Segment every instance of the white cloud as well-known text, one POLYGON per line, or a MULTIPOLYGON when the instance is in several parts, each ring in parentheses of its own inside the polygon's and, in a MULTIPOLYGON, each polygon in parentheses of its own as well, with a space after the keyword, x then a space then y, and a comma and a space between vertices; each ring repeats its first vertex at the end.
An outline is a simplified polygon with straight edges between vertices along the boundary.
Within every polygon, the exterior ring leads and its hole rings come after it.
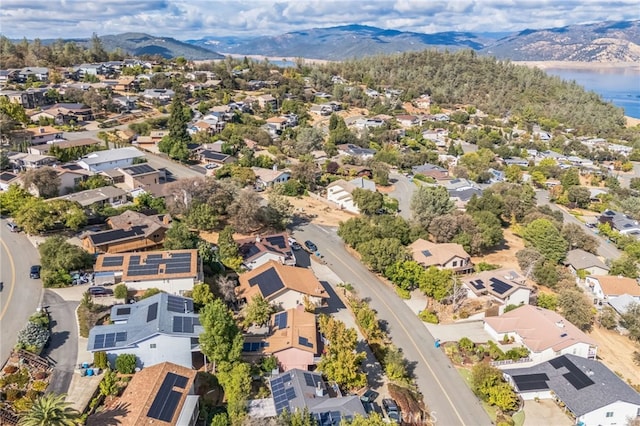
POLYGON ((297 30, 351 24, 362 24, 408 31, 434 32, 443 31, 505 32, 522 30, 526 28, 542 28, 608 20, 637 19, 637 0, 366 0, 342 1, 326 0, 105 0, 90 2, 78 0, 2 0, 0 11, 0 25, 3 35, 14 38, 58 38, 87 37, 94 31, 100 34, 111 34, 130 31, 175 37, 181 39, 231 35, 274 35, 297 30))

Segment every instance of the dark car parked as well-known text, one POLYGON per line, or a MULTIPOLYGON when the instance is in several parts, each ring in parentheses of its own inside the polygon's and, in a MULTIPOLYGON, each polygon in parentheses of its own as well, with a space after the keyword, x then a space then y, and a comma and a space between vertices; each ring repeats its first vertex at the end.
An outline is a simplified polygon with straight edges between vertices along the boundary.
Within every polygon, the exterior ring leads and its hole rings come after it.
POLYGON ((389 398, 382 399, 382 403, 385 413, 386 411, 387 416, 391 422, 396 423, 401 423, 400 412, 398 406, 394 400, 389 398))
POLYGON ((88 292, 93 296, 109 296, 113 295, 113 290, 98 286, 94 286, 96 287, 89 287, 88 292))
POLYGON ((306 247, 310 252, 314 252, 318 251, 318 248, 312 241, 308 240, 304 243, 306 247))
POLYGON ((32 265, 30 269, 30 275, 29 275, 31 279, 39 279, 40 277, 41 266, 39 265, 32 265))

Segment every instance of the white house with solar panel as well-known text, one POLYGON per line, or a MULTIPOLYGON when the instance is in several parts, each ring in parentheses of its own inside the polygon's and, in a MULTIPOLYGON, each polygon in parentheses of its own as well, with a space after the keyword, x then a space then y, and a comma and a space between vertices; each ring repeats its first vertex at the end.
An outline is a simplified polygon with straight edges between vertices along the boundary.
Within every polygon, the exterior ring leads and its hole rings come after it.
POLYGON ((553 399, 564 404, 565 411, 575 419, 575 424, 584 426, 601 425, 628 425, 629 421, 640 417, 640 394, 600 362, 569 354, 568 353, 532 367, 503 370, 504 376, 524 400, 543 399, 553 399))
POLYGON ((102 279, 113 283, 123 282, 131 290, 143 291, 150 288, 157 288, 168 293, 179 295, 192 290, 194 285, 202 281, 202 270, 196 249, 191 250, 182 250, 105 254, 97 256, 93 271, 102 279))
POLYGON ((500 312, 501 314, 505 307, 509 305, 525 305, 529 303, 532 288, 525 286, 525 278, 515 271, 503 269, 502 270, 484 271, 469 278, 463 278, 462 283, 467 289, 467 296, 470 298, 479 298, 486 297, 501 303, 500 312))
POLYGON ((199 336, 204 330, 200 324, 199 315, 195 313, 192 299, 160 293, 133 304, 112 306, 110 318, 113 324, 96 326, 91 329, 89 334, 87 350, 93 353, 100 351, 106 352, 110 363, 114 366, 115 358, 120 354, 127 353, 136 355, 139 367, 147 367, 164 362, 170 362, 187 368, 202 365, 203 359, 199 345, 199 336))

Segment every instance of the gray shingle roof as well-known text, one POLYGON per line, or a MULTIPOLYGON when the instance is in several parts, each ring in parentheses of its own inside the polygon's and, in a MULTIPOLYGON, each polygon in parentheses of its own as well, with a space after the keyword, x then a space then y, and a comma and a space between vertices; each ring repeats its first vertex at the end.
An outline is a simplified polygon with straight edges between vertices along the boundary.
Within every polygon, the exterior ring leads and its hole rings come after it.
POLYGON ((565 264, 573 266, 576 270, 585 269, 592 267, 598 267, 608 271, 609 269, 598 257, 591 253, 585 251, 581 249, 576 249, 568 252, 566 257, 565 264))
POLYGON ((530 389, 530 391, 551 389, 563 403, 578 417, 618 401, 628 402, 640 406, 640 394, 632 388, 602 363, 573 355, 567 354, 549 361, 527 368, 502 370, 504 373, 512 377, 517 376, 529 376, 535 374, 547 374, 548 380, 540 382, 541 389, 530 389), (560 359, 566 358, 567 365, 574 366, 588 377, 593 383, 579 389, 575 388, 565 376, 569 371, 565 366, 557 369, 551 364, 560 359))
POLYGON ((164 293, 160 293, 134 304, 112 306, 111 319, 115 324, 96 326, 90 330, 87 349, 89 351, 117 349, 131 346, 138 342, 145 340, 157 334, 197 337, 202 333, 203 329, 198 320, 193 329, 186 332, 174 332, 174 317, 186 317, 195 320, 200 317, 194 312, 192 299, 171 295, 164 293), (109 347, 95 347, 96 336, 111 333, 126 333, 126 339, 118 342, 109 347), (175 307, 179 306, 183 309, 179 313, 175 307), (126 307, 131 310, 126 313, 126 307), (150 310, 156 314, 149 314, 150 310))

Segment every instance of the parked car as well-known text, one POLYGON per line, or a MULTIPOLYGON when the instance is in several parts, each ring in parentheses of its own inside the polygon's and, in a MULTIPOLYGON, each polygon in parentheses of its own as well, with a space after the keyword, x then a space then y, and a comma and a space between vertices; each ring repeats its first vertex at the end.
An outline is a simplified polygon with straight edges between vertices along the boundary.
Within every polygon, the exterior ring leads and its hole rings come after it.
POLYGON ((88 292, 93 296, 109 296, 113 295, 113 290, 98 286, 93 286, 95 287, 89 287, 88 292))
POLYGON ((18 225, 13 222, 8 221, 6 225, 8 229, 12 232, 20 232, 20 229, 18 225))
POLYGON ((30 268, 30 273, 29 275, 31 279, 40 279, 40 275, 41 267, 40 265, 32 265, 30 268))
POLYGON ((304 244, 309 251, 314 252, 318 251, 318 247, 310 240, 306 240, 304 244))
POLYGON ((364 403, 370 403, 374 401, 378 396, 379 394, 376 392, 370 389, 369 389, 363 393, 360 397, 360 400, 364 403))
POLYGON ((290 247, 294 250, 300 250, 301 248, 300 244, 293 238, 289 237, 288 240, 290 247))
POLYGON ((394 423, 401 423, 400 412, 398 406, 394 400, 389 398, 384 398, 382 402, 383 407, 389 420, 394 423))
POLYGON ((209 170, 217 168, 219 166, 216 164, 210 163, 205 165, 205 169, 209 169, 209 170))

